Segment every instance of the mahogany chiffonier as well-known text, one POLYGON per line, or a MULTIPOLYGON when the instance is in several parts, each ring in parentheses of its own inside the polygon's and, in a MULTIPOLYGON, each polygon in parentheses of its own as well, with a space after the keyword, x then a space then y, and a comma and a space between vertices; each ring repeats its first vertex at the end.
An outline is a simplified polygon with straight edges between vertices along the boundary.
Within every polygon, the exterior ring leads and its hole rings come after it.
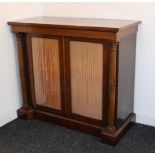
POLYGON ((35 17, 32 18, 8 22, 17 38, 20 74, 22 87, 23 105, 17 112, 19 118, 32 119, 34 118, 46 121, 50 121, 54 123, 85 132, 98 135, 101 137, 102 141, 112 144, 116 144, 121 137, 134 122, 135 118, 135 114, 133 113, 134 87, 135 54, 136 46, 136 35, 140 21, 124 20, 96 19, 65 18, 57 17, 35 17))

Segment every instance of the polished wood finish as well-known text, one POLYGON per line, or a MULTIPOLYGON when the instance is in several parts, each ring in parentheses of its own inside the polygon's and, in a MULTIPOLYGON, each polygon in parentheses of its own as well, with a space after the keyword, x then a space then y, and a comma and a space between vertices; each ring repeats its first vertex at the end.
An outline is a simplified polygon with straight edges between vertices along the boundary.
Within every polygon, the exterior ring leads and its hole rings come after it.
POLYGON ((32 108, 28 107, 23 107, 17 110, 18 119, 19 118, 28 120, 32 120, 34 116, 34 113, 32 108))
POLYGON ((79 18, 71 18, 51 17, 34 17, 36 18, 31 18, 20 20, 8 22, 9 25, 12 25, 12 28, 13 32, 37 33, 45 34, 57 35, 81 37, 91 38, 102 39, 106 39, 116 41, 118 41, 130 34, 135 33, 136 33, 137 29, 137 25, 141 23, 141 21, 127 20, 123 20, 103 19, 99 19, 79 18))
POLYGON ((12 30, 17 36, 18 49, 20 72, 22 85, 23 103, 22 108, 18 110, 18 115, 20 118, 29 119, 37 118, 45 121, 49 121, 75 129, 101 136, 102 141, 112 144, 116 144, 134 121, 136 116, 133 112, 134 86, 134 82, 136 35, 140 21, 117 20, 91 19, 56 18, 54 17, 35 17, 37 18, 26 19, 7 23, 12 26, 12 30))
POLYGON ((32 50, 33 60, 34 80, 35 92, 36 100, 36 104, 60 110, 61 108, 61 99, 60 80, 60 75, 59 56, 59 49, 58 40, 54 39, 44 38, 32 37, 32 50))
POLYGON ((133 113, 131 113, 125 120, 123 124, 116 130, 108 130, 105 128, 103 128, 101 133, 102 141, 107 143, 109 144, 116 145, 124 134, 128 131, 131 126, 134 125, 135 121, 135 114, 133 113))
POLYGON ((117 124, 120 125, 123 121, 129 114, 133 112, 134 108, 132 103, 134 102, 134 88, 135 66, 135 62, 136 38, 136 34, 134 34, 127 37, 120 41, 119 47, 118 51, 119 49, 118 61, 119 59, 118 68, 118 73, 119 71, 118 78, 118 85, 119 83, 118 92, 118 103, 119 103, 117 107, 117 124), (124 104, 125 103, 127 104, 124 104))
POLYGON ((29 101, 28 102, 27 85, 27 80, 26 71, 25 67, 26 69, 25 63, 26 65, 26 59, 25 44, 25 38, 23 34, 21 33, 16 33, 17 42, 18 52, 18 56, 19 64, 20 76, 22 83, 22 89, 23 105, 24 107, 28 107, 28 103, 29 101))
POLYGON ((56 115, 52 113, 45 112, 41 110, 34 110, 34 117, 40 120, 41 120, 54 123, 56 124, 65 126, 69 128, 77 130, 88 133, 96 135, 100 135, 101 133, 102 127, 97 125, 94 125, 90 123, 87 123, 80 121, 71 118, 58 115, 56 115))
POLYGON ((72 109, 72 113, 78 114, 84 116, 97 119, 102 120, 102 94, 103 64, 103 44, 99 43, 95 43, 76 41, 70 41, 70 56, 71 76, 71 89, 72 109))
POLYGON ((109 70, 109 78, 108 95, 108 126, 109 130, 115 130, 115 120, 116 110, 116 106, 117 98, 116 100, 117 94, 116 95, 117 90, 116 92, 117 84, 117 57, 118 47, 118 43, 116 42, 112 42, 111 44, 111 48, 109 62, 110 63, 109 70))
POLYGON ((84 18, 73 18, 55 17, 49 17, 43 16, 45 17, 37 17, 24 19, 11 22, 9 22, 9 24, 14 25, 21 25, 28 26, 37 25, 45 27, 46 26, 50 26, 48 27, 54 26, 52 27, 56 26, 57 28, 61 28, 61 27, 70 29, 74 28, 75 29, 79 29, 79 26, 82 30, 83 28, 86 30, 104 31, 112 31, 117 32, 115 31, 125 30, 130 28, 136 26, 142 22, 140 21, 130 20, 106 19, 102 19, 84 18))

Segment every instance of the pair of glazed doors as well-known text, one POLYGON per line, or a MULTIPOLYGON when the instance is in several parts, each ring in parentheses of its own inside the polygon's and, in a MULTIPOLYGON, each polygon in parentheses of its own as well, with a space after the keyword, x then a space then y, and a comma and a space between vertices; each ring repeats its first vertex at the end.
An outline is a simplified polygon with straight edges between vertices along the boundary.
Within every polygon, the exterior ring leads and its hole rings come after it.
POLYGON ((64 115, 81 121, 92 122, 99 124, 102 124, 104 107, 107 97, 108 71, 108 60, 109 56, 106 43, 104 40, 95 39, 87 38, 69 37, 46 35, 31 35, 29 44, 30 48, 31 58, 31 66, 33 71, 31 78, 33 84, 34 104, 33 102, 34 107, 40 109, 51 112, 55 114, 64 115))

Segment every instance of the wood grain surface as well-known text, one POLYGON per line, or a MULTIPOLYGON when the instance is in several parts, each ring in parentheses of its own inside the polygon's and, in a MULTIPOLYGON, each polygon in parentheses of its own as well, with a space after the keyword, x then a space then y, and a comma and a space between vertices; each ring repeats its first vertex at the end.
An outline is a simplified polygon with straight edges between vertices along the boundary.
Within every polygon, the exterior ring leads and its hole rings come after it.
POLYGON ((131 20, 110 19, 96 18, 78 18, 60 17, 55 17, 44 16, 40 17, 36 17, 24 19, 8 22, 8 24, 13 25, 23 25, 30 26, 34 25, 53 26, 58 26, 56 27, 63 26, 63 27, 65 26, 69 28, 69 27, 74 29, 75 28, 79 28, 79 27, 83 28, 87 28, 87 30, 91 29, 92 30, 100 30, 114 31, 123 30, 136 26, 141 23, 141 21, 131 20))
POLYGON ((72 113, 78 114, 84 116, 101 120, 102 118, 102 95, 103 65, 103 44, 99 43, 94 43, 75 41, 70 41, 70 48, 71 78, 71 87, 72 109, 72 113))
POLYGON ((55 39, 43 38, 32 37, 32 50, 33 60, 34 78, 35 90, 36 100, 36 104, 48 107, 55 109, 61 109, 61 102, 60 83, 60 78, 59 59, 59 49, 58 40, 55 39))

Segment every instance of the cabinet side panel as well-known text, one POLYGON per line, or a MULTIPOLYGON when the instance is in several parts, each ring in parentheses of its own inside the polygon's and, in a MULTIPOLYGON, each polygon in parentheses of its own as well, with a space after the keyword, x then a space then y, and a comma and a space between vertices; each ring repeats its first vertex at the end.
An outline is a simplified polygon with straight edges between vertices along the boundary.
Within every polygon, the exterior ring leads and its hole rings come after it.
POLYGON ((70 41, 70 54, 71 74, 71 85, 72 113, 73 113, 95 119, 102 120, 102 96, 103 76, 103 44, 101 43, 94 43, 75 41, 70 41))
POLYGON ((32 52, 33 62, 34 78, 35 92, 36 100, 36 104, 43 106, 48 107, 55 109, 61 109, 61 101, 60 82, 60 76, 59 57, 59 41, 56 39, 52 39, 42 38, 32 37, 32 52))
POLYGON ((134 96, 134 87, 135 69, 135 60, 136 42, 136 34, 132 34, 120 41, 119 46, 118 69, 118 99, 117 112, 117 116, 118 120, 122 121, 127 118, 129 114, 133 112, 134 96))

